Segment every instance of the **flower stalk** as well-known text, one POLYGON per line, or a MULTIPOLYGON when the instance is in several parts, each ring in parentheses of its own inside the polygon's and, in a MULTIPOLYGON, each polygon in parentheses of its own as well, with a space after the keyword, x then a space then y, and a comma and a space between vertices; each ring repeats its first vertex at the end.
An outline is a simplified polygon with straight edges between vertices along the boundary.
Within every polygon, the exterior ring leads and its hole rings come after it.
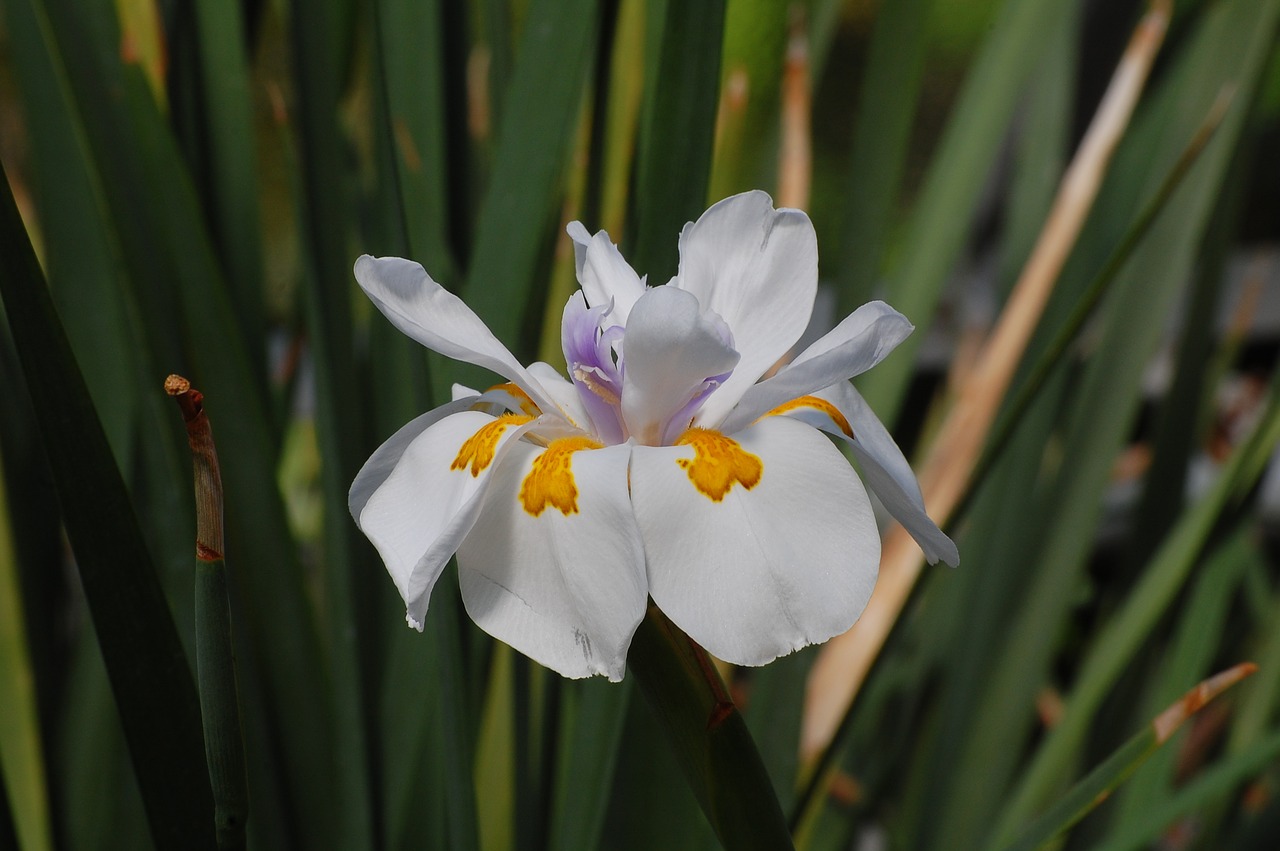
POLYGON ((224 555, 222 482, 209 419, 203 408, 203 395, 181 376, 171 375, 165 380, 164 389, 178 404, 185 423, 193 459, 196 511, 196 551, 195 610, 197 673, 205 746, 214 801, 215 830, 218 848, 224 851, 246 848, 245 827, 247 816, 247 782, 224 555))
POLYGON ((645 616, 634 635, 628 657, 628 668, 666 732, 680 766, 724 848, 793 848, 786 822, 762 760, 744 720, 706 651, 650 603, 645 616))

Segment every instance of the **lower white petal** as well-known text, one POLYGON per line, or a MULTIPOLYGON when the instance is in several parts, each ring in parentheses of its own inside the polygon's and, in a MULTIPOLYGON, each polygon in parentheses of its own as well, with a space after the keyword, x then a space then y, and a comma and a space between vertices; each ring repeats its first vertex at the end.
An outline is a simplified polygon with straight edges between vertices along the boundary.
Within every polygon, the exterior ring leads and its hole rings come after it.
POLYGON ((761 665, 809 644, 821 642, 848 629, 866 606, 878 572, 880 540, 867 494, 853 469, 824 435, 804 424, 773 416, 731 436, 741 450, 759 461, 759 478, 750 478, 755 466, 725 488, 724 476, 712 475, 721 485, 709 494, 695 484, 697 456, 691 446, 635 447, 631 467, 632 499, 644 543, 651 596, 666 615, 715 656, 737 664, 761 665))
POLYGON ((942 561, 951 566, 959 566, 959 552, 954 542, 944 534, 927 514, 919 486, 911 467, 888 431, 854 387, 847 380, 814 394, 818 399, 831 403, 844 421, 838 422, 820 406, 799 404, 784 411, 786 415, 806 422, 848 442, 870 487, 893 517, 898 520, 919 545, 930 563, 942 561))
POLYGON ((468 409, 480 397, 475 391, 455 384, 453 401, 421 415, 402 427, 381 445, 365 463, 353 481, 349 492, 348 507, 356 523, 360 526, 360 518, 369 499, 382 485, 395 469, 408 446, 428 428, 448 416, 468 409))
POLYGON ((376 547, 406 604, 410 622, 421 628, 431 590, 446 564, 473 526, 492 472, 503 464, 506 449, 529 427, 512 424, 496 436, 491 460, 483 465, 457 464, 463 444, 497 419, 485 413, 469 410, 451 414, 433 423, 407 442, 402 439, 422 418, 405 427, 372 457, 352 487, 351 507, 358 526, 376 547))
POLYGON ((520 443, 493 477, 480 516, 458 553, 461 591, 468 613, 483 630, 564 676, 576 678, 602 674, 615 681, 622 679, 629 643, 647 605, 643 550, 627 491, 628 445, 573 451, 567 472, 574 486, 572 502, 534 502, 523 488, 537 460, 553 450, 520 443))

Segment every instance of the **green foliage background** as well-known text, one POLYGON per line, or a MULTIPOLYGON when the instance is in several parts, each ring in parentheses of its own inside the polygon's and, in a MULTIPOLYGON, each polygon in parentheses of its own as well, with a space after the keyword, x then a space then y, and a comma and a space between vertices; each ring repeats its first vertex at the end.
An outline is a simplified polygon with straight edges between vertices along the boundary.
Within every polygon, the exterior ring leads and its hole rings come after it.
MULTIPOLYGON (((901 849, 1003 847, 1096 765, 1107 790, 1152 750, 1146 723, 1212 671, 1252 658, 1262 670, 1135 770, 1132 779, 1054 847, 1271 848, 1280 830, 1280 588, 1257 488, 1277 436, 1277 405, 1257 401, 1243 425, 1223 414, 1223 389, 1247 387, 1265 401, 1274 365, 1216 317, 1245 311, 1225 272, 1280 239, 1275 149, 1280 130, 1277 0, 1179 1, 1154 74, 1014 383, 1015 397, 1040 365, 1046 378, 999 444, 954 528, 965 566, 928 570, 818 773, 796 758, 811 649, 730 680, 771 783, 717 773, 692 795, 663 723, 632 683, 566 682, 482 635, 466 617, 447 571, 422 636, 404 627, 401 600, 345 510, 348 484, 376 444, 473 374, 424 352, 372 313, 350 274, 358 253, 409 255, 462 296, 520 357, 558 360, 558 316, 574 281, 566 220, 609 230, 638 271, 660 284, 675 271, 678 229, 720 196, 755 187, 776 191, 785 56, 792 35, 805 40, 813 92, 813 216, 838 314, 880 296, 917 324, 917 334, 858 386, 906 446, 925 447, 948 397, 922 347, 933 331, 952 342, 971 325, 966 284, 979 270, 998 308, 1031 249, 1064 167, 1141 10, 1140 4, 1007 0, 978 3, 572 0, 1 0, 0 152, 7 178, 0 264, 0 848, 213 848, 212 810, 196 695, 190 459, 161 379, 178 371, 206 394, 226 486, 227 549, 254 848, 643 849, 763 846, 776 796, 800 849, 836 849, 877 834, 901 849), (1220 128, 1113 275, 1100 278, 1226 86, 1235 94, 1220 128), (1050 346, 1096 283, 1104 294, 1066 349, 1050 346), (1159 354, 1173 377, 1153 396, 1143 376, 1159 354), (1217 478, 1192 493, 1187 475, 1212 459, 1217 478), (1118 475, 1116 459, 1143 456, 1139 474, 1118 475), (740 811, 706 804, 723 799, 770 802, 740 811), (1133 498, 1115 507, 1118 477, 1133 498), (722 95, 745 79, 745 101, 722 95)), ((646 632, 674 694, 690 670, 646 632)), ((737 739, 707 746, 713 769, 744 758, 737 739)), ((1275 260, 1250 267, 1252 279, 1276 282, 1275 260)))

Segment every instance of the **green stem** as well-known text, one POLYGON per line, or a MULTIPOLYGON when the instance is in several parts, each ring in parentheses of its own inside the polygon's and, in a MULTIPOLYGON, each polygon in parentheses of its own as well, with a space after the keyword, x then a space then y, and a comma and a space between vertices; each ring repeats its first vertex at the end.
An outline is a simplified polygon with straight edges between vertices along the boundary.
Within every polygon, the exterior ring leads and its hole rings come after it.
POLYGON ((209 421, 202 404, 203 398, 186 379, 171 375, 165 382, 166 392, 175 397, 184 417, 193 458, 197 526, 196 545, 195 612, 197 675, 206 753, 213 795, 216 839, 219 851, 235 851, 246 848, 247 782, 225 563, 223 557, 223 501, 220 471, 209 421))
POLYGON ((680 766, 708 820, 726 849, 790 849, 794 846, 772 784, 743 717, 729 695, 707 653, 664 616, 657 607, 652 604, 632 639, 627 665, 666 732, 680 766))

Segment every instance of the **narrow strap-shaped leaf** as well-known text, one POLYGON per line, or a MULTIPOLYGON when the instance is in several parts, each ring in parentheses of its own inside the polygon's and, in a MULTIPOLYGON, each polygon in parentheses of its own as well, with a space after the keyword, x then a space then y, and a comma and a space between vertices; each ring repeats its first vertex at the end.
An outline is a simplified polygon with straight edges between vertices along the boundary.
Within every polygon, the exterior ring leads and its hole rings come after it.
POLYGON ((1116 829, 1106 841, 1095 846, 1092 851, 1133 851, 1151 847, 1161 833, 1177 818, 1201 811, 1212 802, 1223 799, 1250 777, 1260 774, 1280 755, 1280 730, 1272 730, 1270 734, 1256 743, 1249 749, 1226 758, 1220 763, 1202 772, 1187 782, 1170 798, 1143 811, 1131 821, 1116 829))
POLYGON ((1128 741, 1078 783, 1060 800, 1029 826, 1017 840, 1003 848, 1007 851, 1030 851, 1043 847, 1072 826, 1097 806, 1192 715, 1228 688, 1256 671, 1256 667, 1250 663, 1242 663, 1202 682, 1161 713, 1144 729, 1128 741))
POLYGON ((336 811, 338 835, 331 840, 343 849, 373 848, 374 836, 369 723, 374 659, 371 619, 360 615, 373 612, 369 584, 354 579, 372 569, 368 548, 355 549, 353 525, 347 521, 347 491, 362 461, 357 454, 364 428, 352 337, 351 308, 354 287, 348 243, 348 214, 352 196, 343 169, 343 140, 338 128, 338 106, 342 88, 342 61, 348 36, 345 0, 291 4, 290 25, 298 100, 298 144, 302 169, 300 196, 304 242, 307 247, 305 313, 316 376, 316 413, 324 510, 326 609, 323 623, 328 632, 332 672, 333 729, 328 732, 334 745, 336 793, 343 805, 336 811))
POLYGON ((525 329, 525 309, 535 284, 539 260, 559 208, 557 184, 572 146, 585 76, 591 59, 598 14, 596 0, 535 0, 529 6, 511 80, 504 102, 501 134, 496 147, 493 169, 478 219, 476 235, 465 291, 467 301, 499 339, 515 343, 525 329))
MULTIPOLYGON (((886 275, 885 298, 921 328, 930 320, 947 276, 969 237, 973 210, 989 170, 994 162, 1028 75, 1038 62, 1043 39, 1038 34, 1064 25, 1072 5, 1046 0, 1006 0, 997 12, 990 33, 964 84, 914 209, 899 264, 886 275)), ((916 333, 901 345, 895 355, 860 379, 860 390, 884 421, 893 422, 914 365, 914 355, 926 334, 916 333)))
POLYGON ((680 765, 705 815, 726 849, 792 848, 790 833, 767 772, 743 718, 727 692, 707 654, 652 605, 633 637, 627 665, 665 730, 680 765))
POLYGON ((628 679, 619 685, 597 679, 562 683, 564 692, 559 752, 556 761, 557 775, 551 815, 548 848, 591 848, 599 847, 629 699, 633 693, 628 679))
MULTIPOLYGON (((1082 664, 1072 693, 1068 697, 1061 722, 1049 733, 1016 790, 1005 805, 997 827, 997 835, 1004 835, 1044 800, 1084 740, 1095 712, 1183 585, 1216 522, 1224 510, 1254 486, 1280 436, 1280 400, 1273 399, 1253 434, 1237 449, 1210 491, 1184 513, 1119 611, 1105 624, 1082 664)), ((1273 393, 1280 388, 1280 382, 1272 382, 1273 393)))
POLYGON ((720 74, 720 62, 724 24, 724 0, 694 3, 667 2, 656 44, 645 51, 651 56, 646 82, 651 88, 645 95, 638 146, 632 216, 629 220, 631 246, 626 254, 639 274, 649 276, 649 284, 663 284, 676 272, 677 237, 686 222, 695 220, 706 206, 720 74))
POLYGON ((31 851, 47 851, 53 847, 45 763, 31 657, 23 608, 18 563, 12 538, 8 488, 4 477, 4 465, 0 462, 0 706, 6 707, 6 720, 0 727, 0 785, 6 790, 18 846, 31 851))
POLYGON ((201 739, 198 699, 194 681, 123 482, 46 289, 41 272, 8 186, 0 201, 0 292, 41 428, 67 528, 143 796, 153 837, 159 849, 213 848, 212 798, 201 739))
POLYGON ((906 163, 910 133, 923 76, 927 28, 923 26, 934 0, 904 0, 884 5, 877 16, 857 108, 849 175, 844 184, 846 198, 842 253, 837 284, 837 316, 845 316, 870 299, 877 276, 881 271, 895 203, 906 163))

